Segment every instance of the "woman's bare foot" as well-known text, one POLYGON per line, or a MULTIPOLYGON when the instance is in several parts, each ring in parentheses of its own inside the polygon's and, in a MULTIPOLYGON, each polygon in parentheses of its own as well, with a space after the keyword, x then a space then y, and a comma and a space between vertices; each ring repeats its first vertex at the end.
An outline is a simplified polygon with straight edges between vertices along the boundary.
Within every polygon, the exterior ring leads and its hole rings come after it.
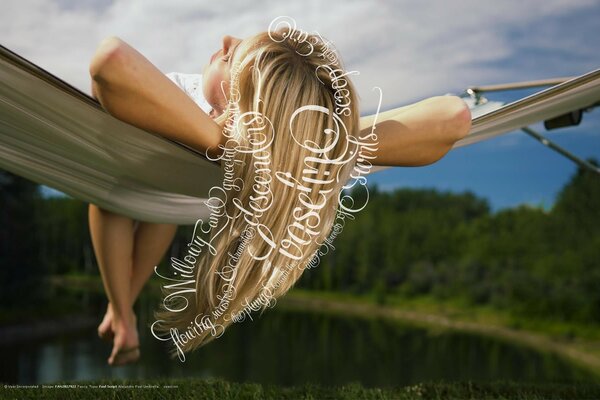
POLYGON ((108 341, 112 341, 114 337, 114 333, 112 327, 113 314, 111 304, 109 301, 106 312, 102 321, 98 327, 98 336, 103 340, 108 341))
MULTIPOLYGON (((98 336, 103 340, 108 342, 112 342, 114 338, 113 317, 113 312, 112 307, 109 301, 104 317, 102 321, 98 327, 98 336)), ((134 313, 133 316, 134 326, 137 326, 137 319, 134 313)))
POLYGON ((136 323, 136 318, 132 310, 129 315, 121 320, 118 320, 113 313, 112 329, 114 334, 113 347, 108 363, 113 366, 129 364, 137 361, 140 357, 138 333, 136 323))

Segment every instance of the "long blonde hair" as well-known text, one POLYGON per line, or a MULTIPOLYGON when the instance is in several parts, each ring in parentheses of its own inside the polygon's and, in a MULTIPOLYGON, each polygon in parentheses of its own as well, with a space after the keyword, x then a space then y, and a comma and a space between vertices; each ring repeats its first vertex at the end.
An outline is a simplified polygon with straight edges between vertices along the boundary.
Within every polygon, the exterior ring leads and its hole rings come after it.
MULTIPOLYGON (((173 349, 172 355, 193 350, 220 336, 229 324, 243 320, 249 310, 265 310, 293 286, 330 232, 338 210, 338 197, 356 161, 357 152, 347 139, 347 135, 357 135, 359 117, 356 91, 348 77, 341 74, 343 70, 341 62, 329 44, 316 34, 295 36, 287 32, 278 31, 260 33, 244 41, 238 52, 236 67, 232 74, 229 107, 215 120, 226 127, 224 133, 229 139, 222 154, 236 157, 220 160, 228 185, 209 201, 218 218, 210 227, 208 243, 197 263, 195 294, 172 296, 171 311, 162 308, 155 316, 159 322, 156 332, 184 334, 180 350, 173 349), (196 322, 203 322, 201 329, 196 322)), ((165 288, 165 296, 174 293, 165 288)))

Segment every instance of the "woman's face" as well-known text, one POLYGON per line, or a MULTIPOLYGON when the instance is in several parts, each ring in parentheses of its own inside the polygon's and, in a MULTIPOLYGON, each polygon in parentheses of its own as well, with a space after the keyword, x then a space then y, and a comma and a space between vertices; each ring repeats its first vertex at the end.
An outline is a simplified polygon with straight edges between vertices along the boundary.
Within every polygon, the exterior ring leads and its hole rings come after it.
POLYGON ((234 53, 242 40, 231 36, 226 35, 223 39, 221 48, 211 56, 209 63, 203 68, 203 94, 207 101, 213 108, 215 113, 218 115, 222 113, 226 107, 228 101, 230 76, 232 62, 234 53))

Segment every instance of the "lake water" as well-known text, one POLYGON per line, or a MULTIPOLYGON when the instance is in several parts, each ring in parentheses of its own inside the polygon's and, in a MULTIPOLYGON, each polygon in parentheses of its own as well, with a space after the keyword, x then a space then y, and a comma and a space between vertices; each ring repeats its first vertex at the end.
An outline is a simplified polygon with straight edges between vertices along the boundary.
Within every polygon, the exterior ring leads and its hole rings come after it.
MULTIPOLYGON (((26 342, 0 347, 2 358, 0 381, 25 384, 115 378, 198 377, 218 377, 237 382, 252 382, 285 385, 296 385, 308 382, 331 385, 359 382, 366 386, 401 386, 437 379, 486 381, 504 379, 516 381, 543 382, 558 381, 562 382, 593 381, 594 377, 585 370, 576 367, 552 354, 546 354, 498 339, 452 331, 431 330, 387 320, 349 318, 315 313, 282 310, 279 306, 250 321, 232 325, 223 336, 188 356, 185 363, 169 358, 164 345, 153 338, 147 329, 140 331, 142 357, 137 365, 111 368, 106 363, 111 347, 97 338, 95 328, 40 341, 26 342)), ((139 319, 147 319, 149 314, 140 314, 139 319)))

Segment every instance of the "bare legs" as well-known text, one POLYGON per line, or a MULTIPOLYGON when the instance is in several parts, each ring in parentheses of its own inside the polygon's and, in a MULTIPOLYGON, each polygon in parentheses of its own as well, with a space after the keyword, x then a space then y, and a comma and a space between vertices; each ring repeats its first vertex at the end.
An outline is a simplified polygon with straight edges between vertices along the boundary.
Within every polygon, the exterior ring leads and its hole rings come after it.
POLYGON ((111 212, 89 204, 89 227, 93 245, 109 304, 104 318, 97 331, 102 338, 113 338, 113 349, 108 361, 112 365, 118 365, 136 361, 139 356, 139 342, 133 305, 142 288, 165 253, 173 238, 177 229, 177 225, 140 222, 138 228, 134 231, 134 222, 131 218, 111 212))

